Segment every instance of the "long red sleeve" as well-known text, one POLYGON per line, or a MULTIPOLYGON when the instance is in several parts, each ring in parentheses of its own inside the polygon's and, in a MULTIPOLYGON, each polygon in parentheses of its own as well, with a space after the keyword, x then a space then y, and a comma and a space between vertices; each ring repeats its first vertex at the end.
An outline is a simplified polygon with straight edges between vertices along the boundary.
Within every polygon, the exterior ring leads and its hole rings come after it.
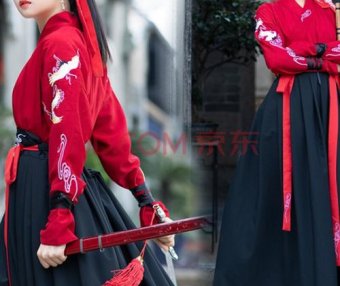
MULTIPOLYGON (((67 42, 63 39, 56 38, 53 42, 49 41, 49 45, 46 45, 44 65, 42 69, 43 74, 42 77, 42 103, 46 118, 49 122, 50 126, 49 139, 49 177, 51 193, 58 192, 63 192, 71 199, 74 204, 77 203, 78 198, 83 192, 85 184, 81 178, 81 174, 83 169, 86 156, 85 148, 86 136, 83 132, 84 129, 91 125, 89 105, 84 92, 85 88, 84 86, 83 71, 86 70, 85 62, 82 57, 86 57, 86 53, 82 53, 83 49, 78 49, 83 45, 75 39, 71 41, 67 42)), ((45 244, 56 245, 67 243, 75 239, 74 230, 74 220, 71 211, 67 209, 54 209, 50 212, 47 225, 45 230, 41 231, 41 242, 45 244)))
POLYGON ((107 79, 105 92, 106 96, 101 108, 95 124, 91 139, 92 144, 102 163, 106 171, 113 181, 125 188, 130 189, 134 188, 145 183, 145 179, 144 174, 140 167, 140 159, 131 153, 131 142, 127 127, 125 115, 121 106, 116 96, 112 90, 109 80, 107 79))
POLYGON ((338 64, 340 64, 340 41, 332 41, 334 42, 326 43, 327 47, 325 52, 323 56, 324 59, 335 63, 338 64))
MULTIPOLYGON (((275 22, 274 13, 270 4, 265 3, 260 6, 255 15, 256 25, 255 36, 261 47, 262 48, 265 60, 268 67, 274 74, 296 74, 308 71, 308 65, 306 56, 310 56, 312 57, 316 56, 316 43, 311 43, 307 41, 303 41, 293 42, 288 45, 285 43, 284 38, 280 31, 280 29, 275 22)), ((322 65, 321 71, 325 71, 333 73, 336 72, 336 66, 325 60, 322 65)))
POLYGON ((86 157, 85 146, 86 140, 83 133, 83 126, 87 125, 90 117, 89 111, 83 91, 84 87, 83 75, 81 71, 81 67, 83 63, 81 59, 82 55, 76 46, 71 45, 62 40, 58 43, 57 39, 50 48, 46 52, 46 56, 45 65, 42 72, 44 76, 42 85, 44 90, 42 103, 44 108, 45 114, 48 118, 50 122, 49 145, 49 175, 51 192, 60 191, 67 193, 70 199, 76 203, 78 197, 82 194, 85 184, 81 178, 81 175, 86 157))
POLYGON ((13 90, 13 112, 16 124, 21 129, 29 131, 48 144, 49 148, 49 183, 51 198, 51 210, 48 217, 46 226, 40 233, 41 243, 51 245, 62 245, 77 238, 74 234, 75 226, 72 210, 72 204, 76 209, 79 196, 83 193, 85 184, 81 177, 85 162, 85 143, 91 140, 96 151, 111 178, 120 185, 131 190, 141 198, 149 199, 144 181, 144 175, 140 167, 139 159, 131 153, 131 144, 124 113, 111 87, 106 74, 102 77, 97 77, 93 74, 89 50, 83 37, 81 26, 77 17, 72 13, 65 11, 52 16, 46 24, 40 36, 36 49, 20 74, 13 90), (55 203, 57 197, 63 197, 68 202, 67 206, 55 203))

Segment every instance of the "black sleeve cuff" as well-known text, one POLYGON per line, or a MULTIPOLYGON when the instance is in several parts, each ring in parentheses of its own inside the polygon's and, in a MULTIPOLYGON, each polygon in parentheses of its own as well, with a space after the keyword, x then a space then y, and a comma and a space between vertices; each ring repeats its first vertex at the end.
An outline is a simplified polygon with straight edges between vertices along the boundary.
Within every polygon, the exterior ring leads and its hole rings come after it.
POLYGON ((316 57, 321 58, 325 52, 327 48, 327 45, 323 43, 317 43, 316 46, 316 57))
POLYGON ((63 208, 72 210, 74 206, 73 202, 72 201, 65 193, 61 192, 55 192, 51 195, 50 200, 50 209, 63 208))
POLYGON ((130 190, 133 195, 138 202, 139 207, 142 207, 147 205, 151 205, 155 200, 152 195, 150 191, 147 187, 145 183, 143 184, 138 186, 130 190))
POLYGON ((323 61, 321 60, 323 59, 318 58, 314 58, 308 57, 310 58, 306 58, 307 64, 308 71, 309 70, 321 70, 323 61))

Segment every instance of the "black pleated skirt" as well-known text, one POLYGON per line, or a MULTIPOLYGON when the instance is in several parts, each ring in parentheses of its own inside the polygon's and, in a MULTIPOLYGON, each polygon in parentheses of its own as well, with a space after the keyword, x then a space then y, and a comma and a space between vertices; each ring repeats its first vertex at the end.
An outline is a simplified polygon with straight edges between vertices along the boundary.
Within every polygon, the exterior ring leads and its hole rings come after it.
MULTIPOLYGON (((10 268, 13 286, 99 286, 112 277, 112 270, 122 269, 134 258, 139 255, 142 244, 131 244, 83 254, 69 256, 65 263, 55 268, 44 269, 40 264, 36 255, 40 242, 39 232, 45 225, 49 211, 49 195, 47 151, 23 151, 20 156, 17 180, 11 185, 10 194, 9 219, 9 242, 10 268)), ((101 175, 97 172, 89 170, 84 170, 83 177, 87 185, 85 190, 74 210, 76 225, 76 236, 85 237, 136 228, 123 208, 103 181, 101 175)), ((150 286, 165 286, 173 284, 149 248, 146 252, 144 265, 145 271, 144 279, 141 285, 150 286)), ((3 236, 3 221, 0 228, 0 286, 8 286, 6 270, 6 257, 3 236)))
MULTIPOLYGON (((329 94, 328 75, 323 73, 304 73, 296 76, 291 96, 291 125, 293 172, 292 227, 292 232, 282 232, 283 205, 282 182, 282 95, 275 92, 279 81, 276 79, 256 114, 250 132, 259 132, 256 138, 258 155, 249 147, 245 156, 240 156, 227 198, 222 221, 221 233, 214 282, 215 286, 335 286, 340 285, 337 272, 332 228, 328 174, 327 142, 328 130, 329 94)), ((340 176, 340 167, 338 167, 338 183, 340 176)), ((339 155, 336 163, 340 166, 339 155)))

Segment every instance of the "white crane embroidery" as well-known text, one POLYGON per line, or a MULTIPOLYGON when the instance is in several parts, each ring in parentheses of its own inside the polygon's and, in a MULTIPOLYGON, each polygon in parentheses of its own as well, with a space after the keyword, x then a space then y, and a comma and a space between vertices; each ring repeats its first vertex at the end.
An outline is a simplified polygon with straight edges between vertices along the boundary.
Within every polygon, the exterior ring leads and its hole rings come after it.
POLYGON ((49 77, 49 82, 52 87, 58 80, 59 80, 64 78, 68 80, 70 85, 71 83, 71 76, 76 77, 78 77, 76 75, 72 74, 71 75, 71 71, 79 67, 80 60, 79 55, 80 54, 78 54, 73 57, 70 61, 66 62, 63 61, 55 55, 54 56, 55 60, 56 59, 57 63, 55 68, 53 68, 53 73, 48 75, 49 77))
POLYGON ((64 92, 61 90, 57 88, 56 89, 55 95, 54 97, 51 104, 51 109, 52 117, 51 119, 54 124, 60 123, 61 122, 63 117, 58 117, 55 113, 55 109, 59 107, 59 104, 63 101, 64 97, 64 92))
POLYGON ((60 117, 56 115, 55 110, 59 107, 60 103, 64 100, 64 92, 55 85, 54 88, 54 97, 51 104, 51 111, 48 110, 44 102, 43 105, 45 113, 50 117, 50 119, 53 124, 57 124, 61 122, 63 117, 62 116, 60 117))

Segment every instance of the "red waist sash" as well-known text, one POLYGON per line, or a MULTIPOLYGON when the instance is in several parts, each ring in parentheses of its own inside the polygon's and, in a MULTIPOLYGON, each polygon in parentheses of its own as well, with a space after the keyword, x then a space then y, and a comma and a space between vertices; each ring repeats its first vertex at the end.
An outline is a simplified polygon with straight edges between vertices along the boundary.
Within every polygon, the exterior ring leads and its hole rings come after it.
MULTIPOLYGON (((340 267, 340 228, 339 209, 337 183, 337 160, 338 130, 338 94, 339 80, 338 76, 329 75, 329 111, 328 134, 328 161, 329 189, 332 221, 334 241, 336 257, 336 265, 340 267)), ((291 216, 292 194, 292 157, 291 134, 291 121, 290 98, 295 76, 280 76, 278 87, 276 91, 282 93, 283 99, 282 113, 283 159, 283 225, 282 227, 284 231, 291 231, 291 216)))
POLYGON ((5 194, 5 206, 4 231, 4 239, 6 251, 7 266, 9 285, 11 285, 11 277, 9 269, 9 260, 8 239, 8 219, 9 203, 10 185, 15 181, 17 176, 18 164, 21 151, 25 150, 34 151, 39 151, 38 145, 30 146, 26 147, 22 145, 16 145, 9 150, 7 156, 5 164, 5 181, 6 185, 5 194))

